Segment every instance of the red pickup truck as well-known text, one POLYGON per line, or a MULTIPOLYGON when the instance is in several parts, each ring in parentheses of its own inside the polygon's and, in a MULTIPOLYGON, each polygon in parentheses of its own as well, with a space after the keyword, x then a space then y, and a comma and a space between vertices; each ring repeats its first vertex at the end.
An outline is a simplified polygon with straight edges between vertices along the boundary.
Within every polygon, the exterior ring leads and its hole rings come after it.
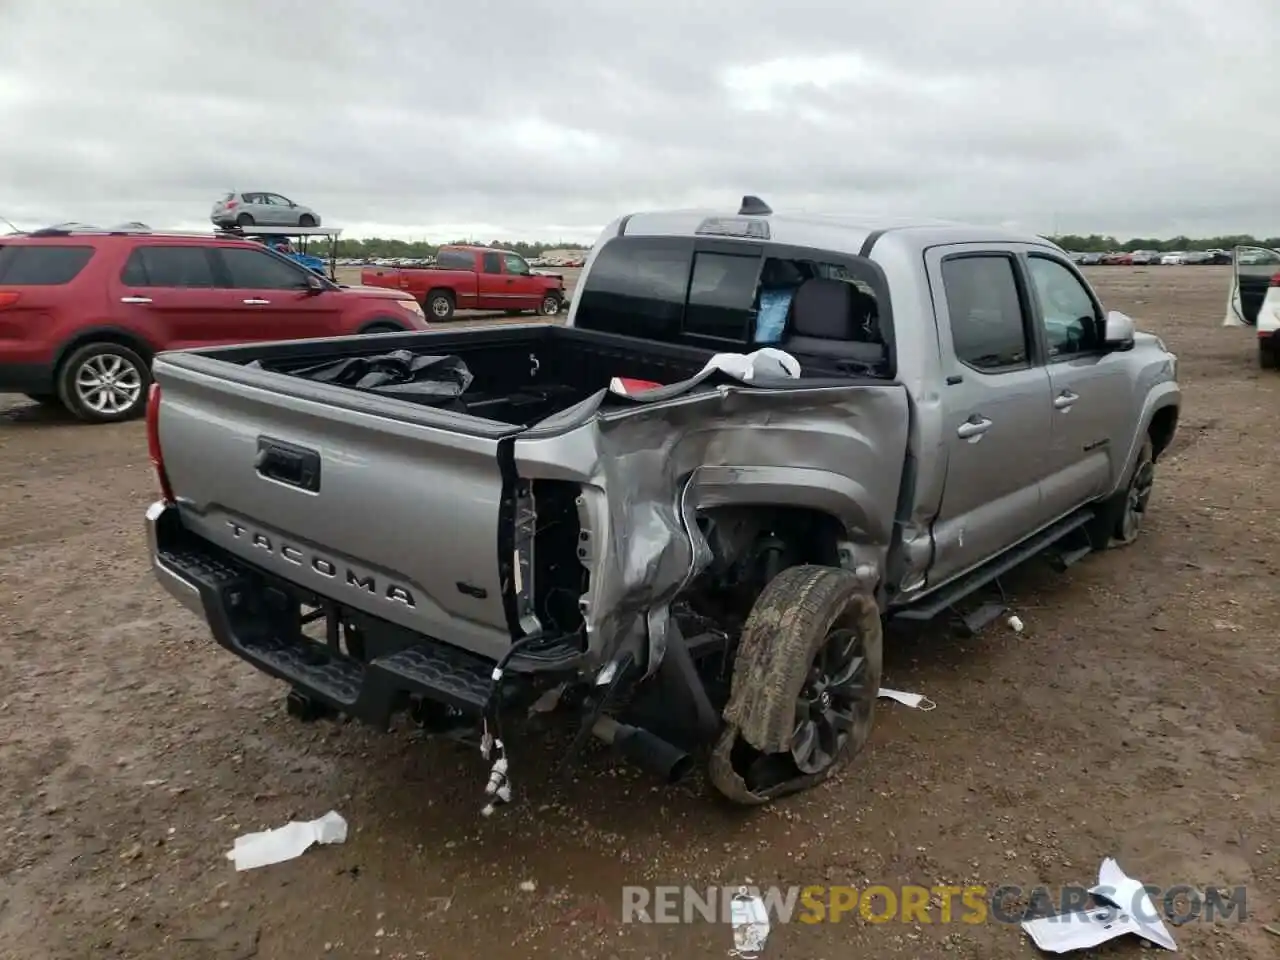
POLYGON ((458 309, 502 310, 510 314, 531 310, 544 317, 559 314, 566 300, 562 276, 532 272, 524 258, 515 253, 486 247, 447 246, 439 249, 435 265, 424 267, 400 267, 366 266, 362 271, 361 281, 364 285, 385 287, 409 292, 421 303, 430 317, 437 320, 449 320, 458 309))

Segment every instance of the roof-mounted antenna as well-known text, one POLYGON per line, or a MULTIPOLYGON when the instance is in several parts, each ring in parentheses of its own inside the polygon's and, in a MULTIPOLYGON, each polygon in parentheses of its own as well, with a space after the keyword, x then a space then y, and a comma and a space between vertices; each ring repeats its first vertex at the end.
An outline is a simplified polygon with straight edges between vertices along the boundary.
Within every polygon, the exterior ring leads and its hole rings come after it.
POLYGON ((769 206, 762 200, 758 197, 753 195, 744 195, 738 215, 767 216, 773 212, 769 206))

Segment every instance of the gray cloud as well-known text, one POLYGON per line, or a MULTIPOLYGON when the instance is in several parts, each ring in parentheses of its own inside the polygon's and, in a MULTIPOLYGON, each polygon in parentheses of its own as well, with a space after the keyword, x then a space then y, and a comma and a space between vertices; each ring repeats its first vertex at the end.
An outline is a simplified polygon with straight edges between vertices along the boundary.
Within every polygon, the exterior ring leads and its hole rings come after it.
POLYGON ((653 206, 730 205, 745 191, 764 195, 775 208, 1016 222, 1030 229, 1138 234, 1280 232, 1280 125, 1273 121, 1280 8, 1273 0, 1166 0, 1159 4, 1118 4, 1111 0, 945 0, 879 5, 747 0, 690 7, 667 0, 584 5, 552 0, 481 0, 449 5, 390 0, 364 5, 336 0, 192 2, 0 2, 0 214, 21 222, 144 220, 157 225, 200 225, 215 197, 230 188, 278 190, 355 232, 589 239, 594 229, 620 212, 653 206))

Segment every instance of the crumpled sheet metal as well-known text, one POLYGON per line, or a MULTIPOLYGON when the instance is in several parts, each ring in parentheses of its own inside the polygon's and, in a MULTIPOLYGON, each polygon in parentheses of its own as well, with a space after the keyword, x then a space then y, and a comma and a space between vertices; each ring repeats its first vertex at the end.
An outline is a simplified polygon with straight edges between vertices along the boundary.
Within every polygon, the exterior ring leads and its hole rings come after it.
POLYGON ((580 416, 593 408, 597 415, 570 433, 517 440, 516 455, 520 475, 575 480, 585 485, 579 513, 590 538, 587 561, 591 574, 584 615, 589 636, 603 640, 605 660, 630 650, 652 672, 661 664, 670 627, 670 606, 679 593, 711 561, 711 549, 696 525, 699 506, 761 503, 819 507, 829 510, 862 540, 888 550, 910 423, 906 388, 893 384, 770 389, 759 382, 749 385, 715 370, 708 374, 662 390, 663 400, 623 401, 602 391, 561 417, 580 416))
MULTIPOLYGON (((457 356, 418 355, 409 350, 403 349, 377 355, 348 357, 292 369, 290 375, 435 406, 445 406, 463 394, 473 381, 473 375, 463 360, 457 356)), ((262 365, 256 360, 250 367, 262 365)))

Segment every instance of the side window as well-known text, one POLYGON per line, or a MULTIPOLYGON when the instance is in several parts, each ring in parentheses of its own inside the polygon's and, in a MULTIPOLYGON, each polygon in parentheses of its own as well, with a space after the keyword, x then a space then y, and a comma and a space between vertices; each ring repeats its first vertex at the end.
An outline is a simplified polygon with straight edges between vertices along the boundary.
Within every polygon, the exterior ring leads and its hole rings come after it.
POLYGON ((292 262, 266 252, 246 248, 226 247, 218 250, 229 277, 229 283, 232 288, 260 290, 294 290, 307 287, 309 271, 292 262))
POLYGON ((502 272, 501 256, 496 253, 485 253, 482 255, 483 267, 483 272, 487 274, 498 274, 502 272))
POLYGON ((512 254, 504 254, 506 272, 510 274, 526 276, 530 275, 530 270, 528 264, 522 257, 512 254))
POLYGON ((761 258, 754 256, 741 256, 701 252, 695 255, 683 327, 686 334, 742 344, 747 339, 747 329, 761 268, 761 258))
POLYGON ((609 240, 598 252, 579 295, 575 322, 576 326, 612 333, 669 342, 678 341, 691 267, 693 242, 687 238, 622 237, 609 240))
POLYGON ((94 254, 94 248, 90 246, 31 245, 11 245, 0 247, 0 283, 11 285, 63 285, 73 280, 88 263, 94 254))
POLYGON ((212 288, 217 285, 207 248, 194 246, 141 246, 133 250, 121 274, 121 283, 127 286, 136 287, 212 288))
POLYGON ((1072 271, 1059 261, 1043 256, 1031 255, 1028 259, 1040 320, 1045 332, 1049 360, 1096 351, 1102 347, 1096 304, 1088 291, 1072 271))
POLYGON ((997 373, 1028 367, 1029 349, 1026 325, 1019 296, 1013 257, 993 254, 955 257, 943 261, 941 269, 955 355, 960 361, 979 371, 997 373))
POLYGON ((451 250, 442 250, 437 254, 436 266, 443 269, 475 270, 475 256, 471 251, 451 250))

